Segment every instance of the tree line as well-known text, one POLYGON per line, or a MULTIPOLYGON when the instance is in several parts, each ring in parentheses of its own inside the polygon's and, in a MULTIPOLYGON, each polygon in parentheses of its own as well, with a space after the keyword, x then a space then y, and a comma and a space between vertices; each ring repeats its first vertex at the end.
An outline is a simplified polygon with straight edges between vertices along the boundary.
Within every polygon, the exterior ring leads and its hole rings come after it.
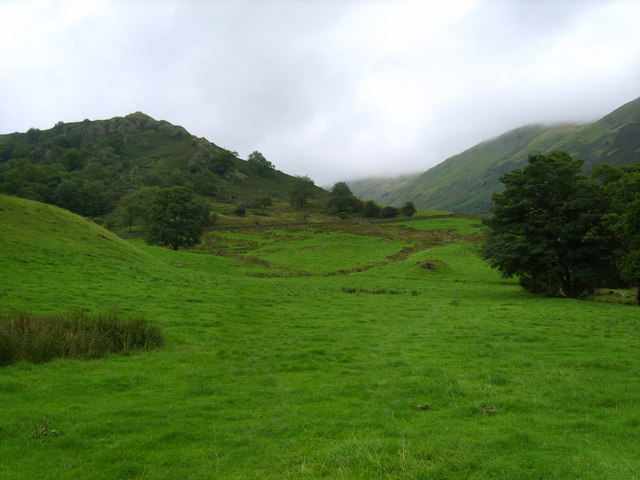
MULTIPOLYGON (((485 243, 481 251, 482 257, 505 277, 517 277, 524 290, 536 293, 577 298, 590 294, 598 287, 614 287, 638 286, 640 282, 640 164, 615 168, 607 165, 598 166, 590 177, 580 174, 583 162, 562 151, 555 151, 545 155, 530 155, 527 166, 507 173, 501 177, 505 190, 493 195, 492 215, 484 220, 487 230, 485 243)), ((636 299, 640 306, 640 288, 636 299)))
POLYGON ((345 218, 350 214, 360 214, 367 218, 394 218, 400 215, 411 217, 416 213, 415 205, 410 201, 405 202, 402 207, 382 206, 372 201, 362 201, 355 196, 345 182, 337 182, 330 191, 327 207, 328 213, 334 215, 345 218))

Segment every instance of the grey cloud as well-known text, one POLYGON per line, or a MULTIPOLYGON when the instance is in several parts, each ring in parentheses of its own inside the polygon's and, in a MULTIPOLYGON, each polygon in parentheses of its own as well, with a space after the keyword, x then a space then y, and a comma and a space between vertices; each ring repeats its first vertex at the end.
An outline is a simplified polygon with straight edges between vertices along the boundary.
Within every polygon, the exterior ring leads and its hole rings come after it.
POLYGON ((183 126, 193 133, 245 155, 259 149, 280 169, 292 174, 308 174, 320 184, 370 175, 421 171, 478 142, 526 123, 593 119, 638 96, 640 81, 640 3, 625 0, 557 1, 459 0, 455 2, 423 2, 418 0, 304 1, 285 0, 84 2, 64 1, 59 9, 22 2, 0 3, 0 32, 11 36, 11 43, 0 35, 0 53, 4 59, 0 81, 0 132, 50 127, 58 120, 72 121, 87 118, 106 118, 139 110, 183 126))

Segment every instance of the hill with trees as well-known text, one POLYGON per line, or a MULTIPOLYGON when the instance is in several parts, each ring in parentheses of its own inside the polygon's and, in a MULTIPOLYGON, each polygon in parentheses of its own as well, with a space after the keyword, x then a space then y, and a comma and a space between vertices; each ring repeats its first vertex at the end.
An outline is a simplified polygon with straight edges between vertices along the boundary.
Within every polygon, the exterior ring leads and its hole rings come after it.
MULTIPOLYGON (((57 205, 84 216, 103 217, 122 207, 122 200, 144 188, 157 188, 186 187, 211 201, 230 204, 232 209, 243 206, 262 205, 269 199, 289 199, 291 190, 299 183, 299 178, 281 172, 259 152, 253 152, 246 161, 239 158, 237 153, 221 147, 203 138, 196 137, 183 128, 165 121, 158 121, 139 111, 126 116, 103 120, 68 123, 58 122, 53 128, 46 130, 31 129, 27 132, 0 135, 0 192, 57 205)), ((308 195, 325 200, 328 193, 310 182, 308 195)))
POLYGON ((399 205, 410 200, 419 208, 429 208, 466 213, 486 214, 490 211, 492 194, 500 191, 503 187, 499 180, 503 174, 526 165, 529 154, 544 154, 557 150, 566 151, 574 157, 584 161, 583 172, 589 174, 598 165, 607 164, 615 167, 636 164, 640 161, 640 98, 622 106, 596 122, 583 125, 533 125, 521 127, 479 144, 449 159, 421 174, 390 179, 371 179, 349 182, 349 186, 358 197, 392 205, 399 205))

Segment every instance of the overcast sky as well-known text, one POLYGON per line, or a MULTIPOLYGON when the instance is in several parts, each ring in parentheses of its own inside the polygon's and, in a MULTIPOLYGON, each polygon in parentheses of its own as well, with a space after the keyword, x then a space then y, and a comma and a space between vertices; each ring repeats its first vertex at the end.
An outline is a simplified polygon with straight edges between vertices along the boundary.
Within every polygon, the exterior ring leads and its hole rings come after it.
POLYGON ((640 95, 640 0, 437 0, 101 0, 54 1, 0 0, 0 133, 51 128, 56 122, 104 119, 139 111, 180 126, 221 146, 238 152, 242 158, 257 149, 285 173, 310 176, 320 185, 375 175, 394 175, 425 170, 474 145, 523 124, 595 120, 640 95))

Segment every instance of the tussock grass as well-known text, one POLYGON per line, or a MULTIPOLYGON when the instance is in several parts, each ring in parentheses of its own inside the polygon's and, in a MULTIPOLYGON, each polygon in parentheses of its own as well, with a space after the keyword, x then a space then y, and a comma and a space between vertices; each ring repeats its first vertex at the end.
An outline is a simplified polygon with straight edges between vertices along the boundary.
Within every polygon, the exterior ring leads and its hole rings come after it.
POLYGON ((58 358, 99 358, 111 353, 129 353, 135 350, 144 350, 162 346, 164 339, 159 328, 152 326, 142 319, 125 320, 113 315, 90 316, 80 313, 61 315, 39 315, 24 312, 13 315, 0 314, 0 365, 8 365, 22 361, 34 363, 42 363, 58 358))

